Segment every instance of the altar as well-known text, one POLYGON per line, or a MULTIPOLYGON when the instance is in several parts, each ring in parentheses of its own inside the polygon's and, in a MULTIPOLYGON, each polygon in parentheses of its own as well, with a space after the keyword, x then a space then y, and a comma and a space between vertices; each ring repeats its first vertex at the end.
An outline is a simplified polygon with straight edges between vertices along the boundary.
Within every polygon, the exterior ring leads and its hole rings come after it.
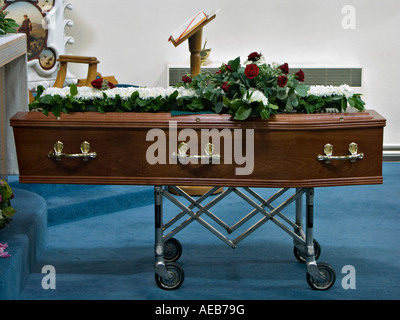
POLYGON ((0 135, 0 177, 4 177, 9 175, 18 173, 15 148, 12 129, 9 125, 10 118, 18 111, 23 111, 28 110, 28 90, 26 46, 26 36, 23 34, 8 34, 0 37, 0 122, 1 126, 0 135))

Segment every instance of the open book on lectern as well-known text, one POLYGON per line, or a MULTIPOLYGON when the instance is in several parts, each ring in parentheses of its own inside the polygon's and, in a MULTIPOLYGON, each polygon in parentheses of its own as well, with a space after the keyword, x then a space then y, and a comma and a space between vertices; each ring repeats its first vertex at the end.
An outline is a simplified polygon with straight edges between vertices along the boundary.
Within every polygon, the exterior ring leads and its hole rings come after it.
POLYGON ((187 39, 190 34, 196 29, 204 25, 216 17, 216 13, 220 11, 219 9, 208 15, 202 11, 199 12, 174 31, 172 33, 168 40, 174 44, 174 46, 177 46, 187 39))

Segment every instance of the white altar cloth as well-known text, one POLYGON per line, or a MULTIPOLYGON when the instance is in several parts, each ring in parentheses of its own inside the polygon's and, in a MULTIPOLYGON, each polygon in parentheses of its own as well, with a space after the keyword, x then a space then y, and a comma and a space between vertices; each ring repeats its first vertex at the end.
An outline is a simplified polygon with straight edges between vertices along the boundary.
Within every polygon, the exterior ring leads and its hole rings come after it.
POLYGON ((18 166, 12 129, 9 123, 10 118, 18 111, 28 111, 28 101, 29 103, 28 87, 26 45, 26 38, 25 34, 9 34, 0 37, 0 129, 0 176, 4 178, 9 175, 14 175, 18 174, 18 166))

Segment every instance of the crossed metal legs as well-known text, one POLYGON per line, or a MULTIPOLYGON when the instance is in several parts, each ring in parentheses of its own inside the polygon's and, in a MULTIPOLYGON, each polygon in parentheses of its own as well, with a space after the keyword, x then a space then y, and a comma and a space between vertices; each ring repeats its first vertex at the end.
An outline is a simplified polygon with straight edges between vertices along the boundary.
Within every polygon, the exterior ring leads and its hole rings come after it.
POLYGON ((288 234, 293 237, 295 257, 301 262, 305 262, 307 270, 307 282, 313 289, 322 290, 329 289, 334 283, 336 276, 332 267, 327 264, 316 262, 321 250, 319 244, 313 237, 314 203, 314 188, 297 188, 294 194, 279 205, 275 207, 271 204, 284 195, 290 188, 279 189, 273 196, 266 200, 249 187, 242 188, 232 187, 226 188, 223 192, 216 196, 206 205, 200 204, 205 200, 220 186, 212 188, 196 200, 177 187, 172 187, 177 194, 190 202, 188 206, 179 201, 177 196, 170 193, 161 186, 155 186, 154 190, 155 196, 155 264, 156 282, 163 289, 177 289, 183 283, 184 275, 183 269, 176 261, 180 256, 180 252, 174 253, 173 258, 166 260, 166 248, 176 251, 181 250, 180 243, 172 237, 193 222, 196 221, 232 248, 268 221, 271 221, 288 234), (254 209, 233 225, 230 226, 209 210, 233 192, 251 205, 254 209), (202 215, 209 217, 230 235, 260 212, 262 216, 259 220, 233 240, 229 238, 204 219, 202 215), (164 225, 163 218, 163 197, 167 198, 182 211, 164 225), (295 223, 283 214, 282 210, 294 201, 296 205, 295 223), (302 195, 306 194, 306 205, 305 234, 302 228, 303 212, 302 195), (181 223, 166 235, 164 235, 165 231, 177 224, 179 220, 187 216, 189 217, 181 223))

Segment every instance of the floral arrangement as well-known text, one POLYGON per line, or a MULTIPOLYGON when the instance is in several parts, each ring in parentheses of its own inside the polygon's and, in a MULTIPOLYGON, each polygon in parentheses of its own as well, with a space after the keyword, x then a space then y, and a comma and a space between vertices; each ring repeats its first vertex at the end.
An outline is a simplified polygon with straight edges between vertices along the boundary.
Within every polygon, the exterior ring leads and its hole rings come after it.
MULTIPOLYGON (((11 201, 14 197, 12 190, 8 183, 4 180, 0 180, 0 229, 2 229, 9 225, 12 219, 11 218, 14 214, 16 210, 11 206, 11 201)), ((0 243, 0 258, 7 258, 11 256, 8 252, 4 251, 8 248, 8 245, 0 243)))
POLYGON ((7 11, 0 10, 0 35, 4 35, 8 33, 16 33, 16 29, 14 29, 20 26, 14 20, 10 18, 6 18, 6 17, 8 13, 7 11))
POLYGON ((272 115, 281 112, 295 112, 308 113, 323 112, 328 108, 333 108, 341 112, 345 111, 350 106, 360 111, 364 110, 364 104, 360 95, 355 93, 348 85, 336 86, 309 86, 304 84, 305 75, 302 69, 291 75, 288 63, 277 65, 267 64, 261 53, 253 52, 242 65, 239 57, 222 65, 216 73, 206 73, 195 76, 188 75, 182 76, 182 82, 171 88, 141 88, 135 87, 119 88, 100 78, 92 82, 93 88, 72 86, 64 88, 51 88, 45 89, 39 86, 36 98, 30 105, 30 110, 40 110, 47 114, 51 111, 57 118, 62 113, 81 111, 116 112, 154 112, 185 111, 205 111, 231 114, 237 120, 243 120, 255 116, 267 119, 272 115))
POLYGON ((4 244, 0 243, 0 257, 3 258, 8 258, 12 256, 7 252, 5 251, 8 247, 8 244, 4 244))
POLYGON ((0 229, 2 229, 9 225, 16 210, 11 206, 11 201, 14 197, 13 191, 12 190, 8 183, 4 180, 0 180, 0 229))

